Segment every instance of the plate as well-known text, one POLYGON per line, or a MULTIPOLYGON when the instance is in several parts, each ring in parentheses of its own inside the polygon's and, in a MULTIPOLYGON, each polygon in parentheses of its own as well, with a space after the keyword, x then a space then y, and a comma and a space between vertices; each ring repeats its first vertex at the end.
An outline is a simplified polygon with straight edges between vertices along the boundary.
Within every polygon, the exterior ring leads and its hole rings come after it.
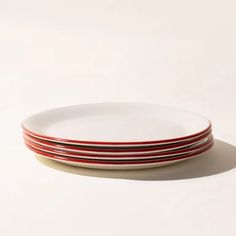
POLYGON ((123 170, 140 169, 159 167, 173 164, 179 162, 187 160, 192 158, 196 158, 202 156, 199 154, 201 154, 207 151, 213 146, 213 141, 210 145, 200 151, 182 156, 181 157, 177 157, 155 161, 138 162, 134 163, 127 163, 121 164, 94 162, 88 162, 87 160, 83 161, 77 161, 69 159, 59 156, 36 150, 32 148, 31 150, 35 152, 37 156, 46 158, 51 159, 55 161, 74 166, 90 168, 99 169, 123 170))
POLYGON ((110 165, 98 164, 93 164, 93 165, 86 163, 78 163, 72 162, 56 159, 43 155, 36 154, 36 157, 44 158, 48 159, 68 165, 85 168, 93 169, 112 170, 133 170, 144 169, 160 167, 166 166, 187 160, 193 158, 193 157, 186 158, 184 159, 176 160, 165 162, 149 163, 145 164, 133 165, 119 165, 121 166, 114 165, 108 164, 110 165))
POLYGON ((203 148, 210 144, 213 140, 213 136, 211 135, 205 139, 202 143, 190 146, 190 147, 180 149, 180 150, 163 151, 163 152, 144 154, 132 154, 120 156, 114 155, 89 154, 80 153, 80 154, 74 152, 58 150, 54 148, 44 147, 38 144, 34 143, 29 140, 25 139, 25 142, 28 146, 40 151, 44 151, 53 154, 58 155, 62 155, 66 157, 70 157, 79 159, 98 160, 110 160, 114 161, 119 160, 128 160, 126 161, 133 160, 155 159, 166 158, 172 156, 177 156, 194 152, 198 151, 203 148))
POLYGON ((80 145, 91 146, 95 145, 100 146, 144 146, 163 143, 179 142, 193 138, 206 132, 211 129, 211 124, 209 120, 202 116, 194 113, 164 106, 153 104, 125 103, 103 103, 99 104, 90 104, 80 105, 58 108, 36 114, 23 121, 22 126, 25 132, 35 137, 60 143, 76 144, 80 145))
POLYGON ((27 141, 32 142, 32 144, 39 145, 43 148, 47 149, 48 148, 52 148, 61 151, 65 151, 74 152, 80 154, 85 154, 90 155, 88 154, 97 155, 108 155, 119 156, 130 155, 149 154, 163 152, 165 151, 178 150, 182 148, 189 147, 194 145, 199 144, 205 141, 211 133, 211 131, 208 131, 208 132, 191 140, 181 142, 162 145, 157 145, 152 147, 140 148, 122 148, 110 149, 112 148, 106 149, 101 147, 99 148, 94 149, 87 147, 80 147, 73 145, 60 144, 53 142, 47 141, 33 137, 25 133, 24 134, 24 139, 27 141))

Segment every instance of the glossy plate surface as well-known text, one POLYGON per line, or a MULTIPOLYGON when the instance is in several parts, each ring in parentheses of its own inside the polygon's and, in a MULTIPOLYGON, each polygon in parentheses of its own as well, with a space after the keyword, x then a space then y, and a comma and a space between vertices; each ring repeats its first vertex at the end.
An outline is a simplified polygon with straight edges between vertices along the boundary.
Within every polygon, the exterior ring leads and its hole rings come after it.
POLYGON ((83 145, 119 146, 134 146, 151 145, 161 143, 177 142, 190 139, 196 136, 204 133, 212 127, 209 120, 197 114, 173 108, 153 104, 119 103, 105 103, 103 104, 92 104, 71 106, 54 109, 39 113, 32 116, 25 120, 22 124, 24 131, 36 137, 61 143, 67 143, 83 145))

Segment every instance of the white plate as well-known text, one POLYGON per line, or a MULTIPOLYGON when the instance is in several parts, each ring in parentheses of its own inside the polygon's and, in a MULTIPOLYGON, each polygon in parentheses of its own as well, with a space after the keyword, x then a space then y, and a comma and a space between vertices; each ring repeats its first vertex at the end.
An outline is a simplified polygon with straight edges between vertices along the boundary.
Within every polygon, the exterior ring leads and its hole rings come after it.
POLYGON ((107 103, 102 104, 92 104, 71 106, 54 109, 39 113, 28 118, 22 124, 25 131, 39 138, 50 140, 62 143, 75 143, 80 145, 123 146, 145 146, 160 143, 165 143, 176 142, 186 140, 205 132, 211 127, 210 121, 200 115, 190 112, 168 107, 153 104, 107 103))

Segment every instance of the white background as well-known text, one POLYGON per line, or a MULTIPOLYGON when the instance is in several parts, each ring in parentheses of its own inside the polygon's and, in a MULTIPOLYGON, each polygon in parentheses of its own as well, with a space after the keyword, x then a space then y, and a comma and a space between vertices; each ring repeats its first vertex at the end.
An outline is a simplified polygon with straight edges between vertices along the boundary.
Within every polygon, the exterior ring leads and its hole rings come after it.
POLYGON ((127 0, 83 0, 4 1, 0 0, 0 130, 1 154, 0 177, 0 234, 4 236, 79 235, 87 236, 98 235, 104 236, 117 235, 180 235, 184 236, 201 235, 236 235, 235 221, 236 203, 236 146, 235 110, 236 100, 236 1, 230 0, 221 1, 215 0, 170 0, 166 1, 142 0, 131 1, 127 0), (132 172, 115 172, 97 171, 68 167, 50 162, 35 159, 32 153, 24 148, 20 125, 22 120, 32 113, 59 106, 83 103, 112 101, 137 102, 149 102, 178 107, 201 113, 212 120, 216 140, 215 148, 201 158, 165 168, 132 172))

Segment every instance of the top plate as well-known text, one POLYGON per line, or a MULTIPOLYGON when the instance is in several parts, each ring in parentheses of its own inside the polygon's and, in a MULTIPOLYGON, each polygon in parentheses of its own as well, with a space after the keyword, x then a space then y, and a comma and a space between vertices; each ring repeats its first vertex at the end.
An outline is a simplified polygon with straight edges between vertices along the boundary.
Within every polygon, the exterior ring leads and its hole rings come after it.
POLYGON ((99 104, 93 104, 77 105, 53 109, 36 114, 23 121, 22 125, 24 130, 30 134, 40 138, 62 143, 69 143, 83 145, 145 145, 183 141, 204 133, 211 128, 211 124, 209 120, 202 116, 194 113, 159 105, 153 104, 125 103, 103 103, 99 104))

